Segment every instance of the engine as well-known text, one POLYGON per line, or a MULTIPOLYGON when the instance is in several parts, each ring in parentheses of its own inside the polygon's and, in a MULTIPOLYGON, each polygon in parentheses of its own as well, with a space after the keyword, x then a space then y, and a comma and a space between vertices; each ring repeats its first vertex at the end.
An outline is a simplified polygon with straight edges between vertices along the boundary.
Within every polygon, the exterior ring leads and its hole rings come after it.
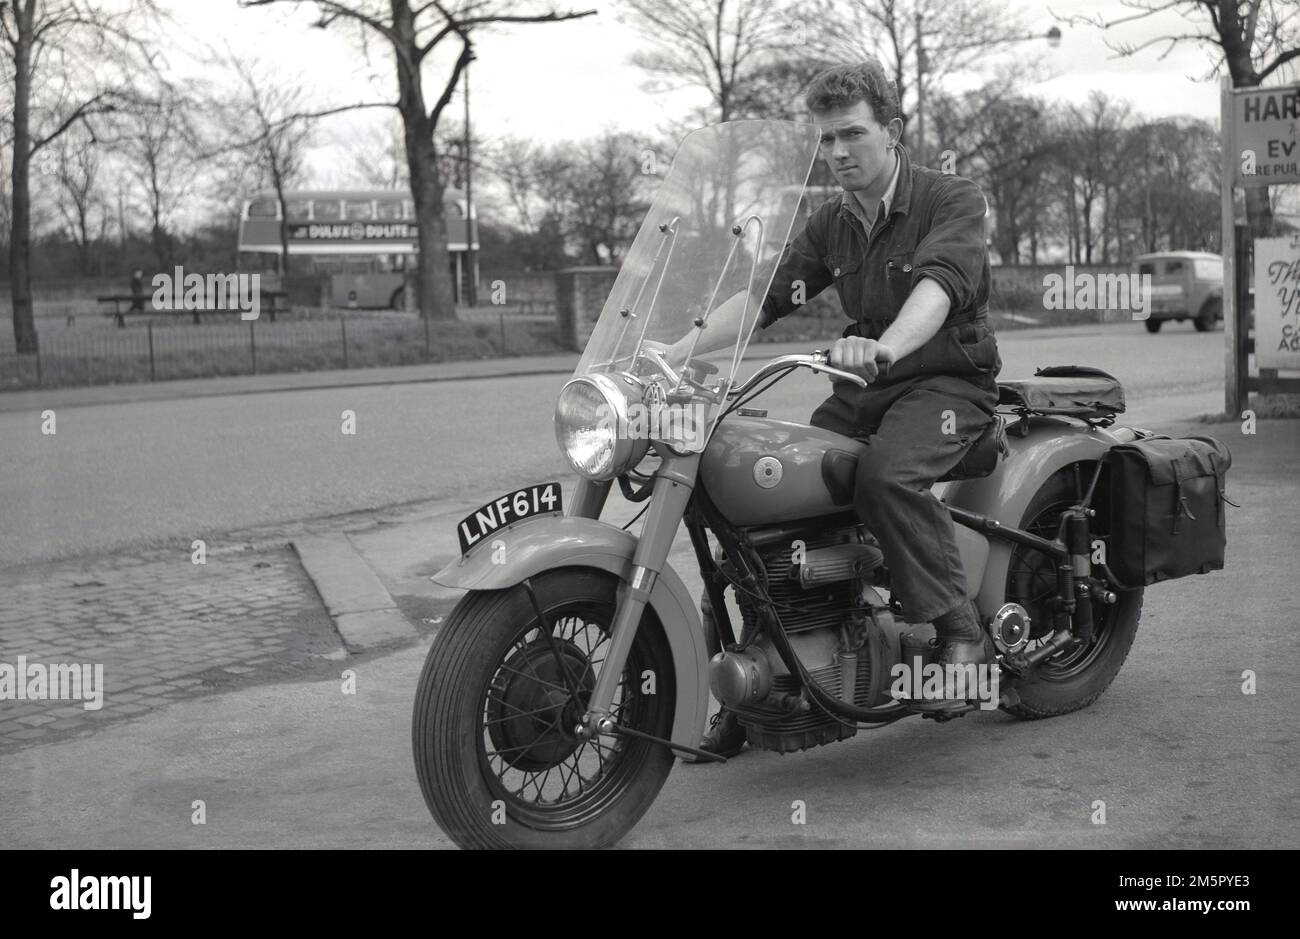
MULTIPOLYGON (((793 650, 812 678, 830 695, 863 708, 888 703, 888 675, 891 663, 898 660, 898 632, 888 606, 877 589, 882 584, 883 558, 877 545, 857 526, 823 531, 798 531, 787 529, 748 533, 762 560, 769 593, 793 650)), ((784 753, 806 749, 855 736, 856 726, 833 718, 801 696, 797 678, 792 676, 769 638, 760 629, 756 601, 741 592, 736 598, 742 615, 741 649, 719 653, 710 663, 710 682, 714 697, 737 712, 750 745, 784 753)))

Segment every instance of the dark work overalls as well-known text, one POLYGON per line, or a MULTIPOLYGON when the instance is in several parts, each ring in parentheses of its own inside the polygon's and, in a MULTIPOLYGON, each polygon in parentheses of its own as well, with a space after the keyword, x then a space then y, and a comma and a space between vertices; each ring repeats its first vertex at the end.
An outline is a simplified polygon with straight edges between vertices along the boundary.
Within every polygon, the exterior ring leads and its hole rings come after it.
POLYGON ((860 518, 878 540, 890 572, 892 588, 911 622, 928 622, 966 602, 966 581, 950 516, 929 488, 956 465, 991 422, 997 400, 996 376, 1002 365, 987 317, 990 274, 985 239, 986 203, 979 189, 967 179, 912 165, 906 151, 899 145, 899 175, 890 211, 878 218, 868 239, 863 221, 838 196, 815 210, 805 227, 786 248, 764 305, 760 326, 765 327, 796 309, 795 296, 813 297, 833 284, 851 322, 842 335, 879 339, 922 276, 934 279, 947 292, 952 306, 942 328, 923 347, 898 362, 866 389, 841 381, 809 420, 813 425, 867 441, 868 449, 858 463, 854 504, 860 518))

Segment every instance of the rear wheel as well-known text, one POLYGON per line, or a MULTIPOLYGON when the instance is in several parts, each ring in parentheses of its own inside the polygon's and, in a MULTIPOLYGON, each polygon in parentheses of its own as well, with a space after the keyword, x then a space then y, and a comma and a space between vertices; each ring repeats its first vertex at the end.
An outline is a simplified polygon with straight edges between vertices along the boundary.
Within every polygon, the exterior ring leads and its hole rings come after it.
MULTIPOLYGON (((1066 650, 1037 665, 1028 679, 1016 685, 1020 703, 1003 709, 1023 719, 1038 719, 1067 713, 1089 706, 1107 689, 1123 665, 1136 634, 1142 606, 1143 590, 1123 591, 1114 605, 1093 601, 1094 634, 1089 645, 1066 650)), ((1031 651, 1052 638, 1052 615, 1047 603, 1056 592, 1055 560, 1037 550, 1018 545, 1012 549, 1005 600, 1021 604, 1028 612, 1031 622, 1031 640, 1025 651, 1031 651)), ((1029 504, 1020 528, 1048 539, 1055 539, 1063 511, 1082 498, 1072 469, 1068 467, 1051 477, 1029 504)), ((1078 477, 1086 483, 1096 464, 1082 464, 1078 477)))
MULTIPOLYGON (((570 567, 538 575, 531 580, 546 625, 541 629, 524 588, 470 593, 458 605, 432 644, 417 688, 413 725, 413 744, 417 774, 426 803, 443 831, 462 848, 595 848, 614 844, 633 827, 655 799, 673 764, 674 754, 664 745, 626 736, 577 737, 574 730, 585 710, 607 651, 619 580, 610 573, 570 567)), ((664 739, 671 738, 675 698, 675 677, 666 638, 654 612, 646 610, 611 705, 611 718, 621 725, 664 739)))
POLYGON ((1163 323, 1162 320, 1148 318, 1145 322, 1145 327, 1148 332, 1153 334, 1159 332, 1163 323))
POLYGON ((1217 320, 1222 317, 1222 300, 1209 300, 1204 304, 1194 322, 1195 329, 1199 332, 1205 332, 1213 329, 1217 320))

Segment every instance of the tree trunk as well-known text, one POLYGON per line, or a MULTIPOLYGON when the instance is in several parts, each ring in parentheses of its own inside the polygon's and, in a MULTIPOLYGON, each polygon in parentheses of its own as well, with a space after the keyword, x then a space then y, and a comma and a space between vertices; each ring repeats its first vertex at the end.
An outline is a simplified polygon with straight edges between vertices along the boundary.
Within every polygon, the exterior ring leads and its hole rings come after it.
POLYGON ((10 263, 12 319, 17 354, 35 354, 39 348, 34 322, 30 278, 30 230, 31 226, 29 177, 31 153, 30 119, 31 69, 31 8, 14 7, 17 32, 14 54, 15 74, 13 161, 11 174, 12 190, 12 225, 10 241, 10 263))
POLYGON ((393 1, 393 27, 399 37, 393 42, 397 48, 398 108, 403 124, 404 141, 417 226, 418 267, 416 274, 416 293, 421 319, 454 320, 456 314, 448 264, 449 259, 443 204, 443 187, 438 168, 432 116, 425 104, 422 86, 414 20, 410 5, 393 1))
POLYGON ((288 218, 283 176, 273 151, 270 155, 271 161, 272 175, 280 217, 278 230, 281 252, 277 260, 277 273, 281 279, 280 290, 286 290, 285 282, 289 269, 289 251, 288 218))
POLYGON ((406 129, 408 158, 410 165, 411 186, 418 232, 417 297, 421 318, 453 320, 456 314, 448 267, 447 239, 442 196, 442 183, 437 170, 436 154, 429 117, 421 111, 418 115, 403 114, 406 129))

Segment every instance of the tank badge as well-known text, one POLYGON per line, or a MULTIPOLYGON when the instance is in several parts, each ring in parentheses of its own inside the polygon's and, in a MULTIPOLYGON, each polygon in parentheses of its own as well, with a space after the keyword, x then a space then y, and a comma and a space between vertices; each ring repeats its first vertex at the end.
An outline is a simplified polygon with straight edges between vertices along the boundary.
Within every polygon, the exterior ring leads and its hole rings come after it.
POLYGON ((755 481, 759 487, 766 489, 774 488, 780 483, 783 473, 783 466, 779 460, 770 456, 765 456, 756 461, 753 468, 753 474, 755 481))

